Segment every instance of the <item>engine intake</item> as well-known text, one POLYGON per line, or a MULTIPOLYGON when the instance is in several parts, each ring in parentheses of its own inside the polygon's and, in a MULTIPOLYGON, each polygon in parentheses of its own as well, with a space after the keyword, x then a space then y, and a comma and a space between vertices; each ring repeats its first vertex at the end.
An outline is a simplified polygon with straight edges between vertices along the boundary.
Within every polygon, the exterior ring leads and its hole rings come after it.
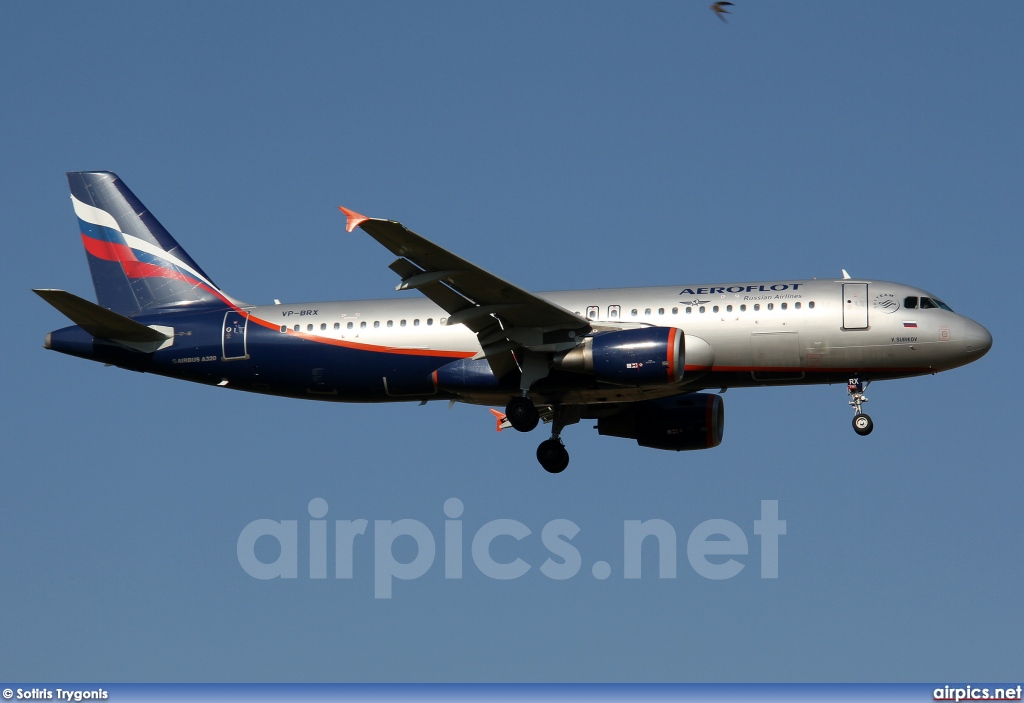
POLYGON ((597 426, 599 434, 635 439, 640 446, 666 450, 680 451, 713 448, 721 443, 724 431, 724 404, 720 395, 695 393, 632 404, 614 415, 599 418, 597 426))
POLYGON ((646 386, 678 383, 682 378, 684 367, 684 335, 682 330, 672 327, 649 327, 600 333, 585 339, 583 343, 556 359, 554 368, 567 371, 591 375, 601 382, 627 386, 646 386))

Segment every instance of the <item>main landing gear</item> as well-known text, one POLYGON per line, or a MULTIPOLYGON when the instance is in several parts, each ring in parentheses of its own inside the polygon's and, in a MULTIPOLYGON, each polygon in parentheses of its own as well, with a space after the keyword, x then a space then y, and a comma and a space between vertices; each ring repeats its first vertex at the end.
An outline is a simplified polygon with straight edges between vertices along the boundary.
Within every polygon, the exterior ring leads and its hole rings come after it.
POLYGON ((850 379, 848 385, 848 393, 852 399, 848 403, 853 407, 855 414, 852 422, 854 430, 858 435, 865 436, 871 433, 873 429, 873 423, 870 417, 862 412, 862 404, 868 402, 868 398, 863 394, 869 382, 861 382, 859 378, 855 377, 850 379))
MULTIPOLYGON (((540 444, 536 453, 537 458, 542 467, 550 473, 560 473, 568 467, 569 455, 560 438, 561 432, 566 425, 578 422, 580 418, 578 408, 556 405, 551 407, 551 416, 552 430, 551 437, 540 444)), ((540 413, 529 396, 512 397, 505 409, 505 416, 514 429, 523 432, 533 431, 539 423, 540 413)))
POLYGON ((506 406, 505 414, 514 429, 521 432, 530 432, 538 425, 540 417, 538 410, 531 399, 527 396, 512 397, 506 406))
POLYGON ((542 442, 538 447, 536 455, 538 460, 544 469, 550 473, 560 473, 569 465, 569 455, 565 447, 560 438, 553 437, 542 442))

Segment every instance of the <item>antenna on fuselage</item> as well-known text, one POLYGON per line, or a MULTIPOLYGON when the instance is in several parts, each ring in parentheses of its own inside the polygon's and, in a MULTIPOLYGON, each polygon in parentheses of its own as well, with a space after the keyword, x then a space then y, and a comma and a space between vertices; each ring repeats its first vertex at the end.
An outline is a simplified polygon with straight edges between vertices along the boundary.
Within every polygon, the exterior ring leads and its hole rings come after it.
POLYGON ((845 269, 842 269, 842 276, 844 280, 847 279, 851 279, 851 277, 845 269))

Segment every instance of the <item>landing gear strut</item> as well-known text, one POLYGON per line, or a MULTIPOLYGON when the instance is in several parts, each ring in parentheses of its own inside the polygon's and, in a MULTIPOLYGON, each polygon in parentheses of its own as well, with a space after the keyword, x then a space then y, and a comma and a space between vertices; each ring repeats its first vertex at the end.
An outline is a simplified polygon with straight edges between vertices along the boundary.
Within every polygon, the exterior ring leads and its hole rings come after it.
POLYGON ((528 432, 533 430, 538 424, 540 417, 538 410, 529 396, 530 389, 535 382, 547 376, 549 372, 550 359, 544 354, 525 353, 520 363, 522 372, 520 383, 520 396, 511 398, 507 404, 505 414, 512 427, 520 432, 528 432))
POLYGON ((552 431, 551 438, 542 442, 537 449, 537 458, 544 469, 550 473, 560 473, 569 465, 569 455, 559 436, 566 425, 577 423, 580 419, 579 407, 556 405, 552 408, 552 431))
POLYGON ((848 403, 853 407, 855 414, 852 422, 854 430, 858 435, 865 436, 871 433, 873 429, 873 423, 870 417, 862 412, 862 404, 868 402, 868 398, 863 394, 869 382, 861 382, 858 376, 850 379, 848 385, 848 393, 852 399, 848 403))

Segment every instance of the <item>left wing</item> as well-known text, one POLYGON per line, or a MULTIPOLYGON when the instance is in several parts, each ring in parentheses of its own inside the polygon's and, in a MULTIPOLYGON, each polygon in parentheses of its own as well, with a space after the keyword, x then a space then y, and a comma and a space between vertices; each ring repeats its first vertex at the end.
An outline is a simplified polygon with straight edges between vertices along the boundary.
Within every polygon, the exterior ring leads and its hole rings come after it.
POLYGON ((575 348, 591 330, 589 322, 572 312, 522 289, 457 256, 393 221, 368 218, 341 206, 340 210, 347 216, 347 231, 360 227, 399 258, 389 266, 402 278, 396 290, 419 290, 448 313, 447 325, 463 324, 476 333, 483 351, 480 356, 488 359, 496 376, 500 378, 516 364, 511 353, 521 349, 537 352, 554 352, 575 348))

